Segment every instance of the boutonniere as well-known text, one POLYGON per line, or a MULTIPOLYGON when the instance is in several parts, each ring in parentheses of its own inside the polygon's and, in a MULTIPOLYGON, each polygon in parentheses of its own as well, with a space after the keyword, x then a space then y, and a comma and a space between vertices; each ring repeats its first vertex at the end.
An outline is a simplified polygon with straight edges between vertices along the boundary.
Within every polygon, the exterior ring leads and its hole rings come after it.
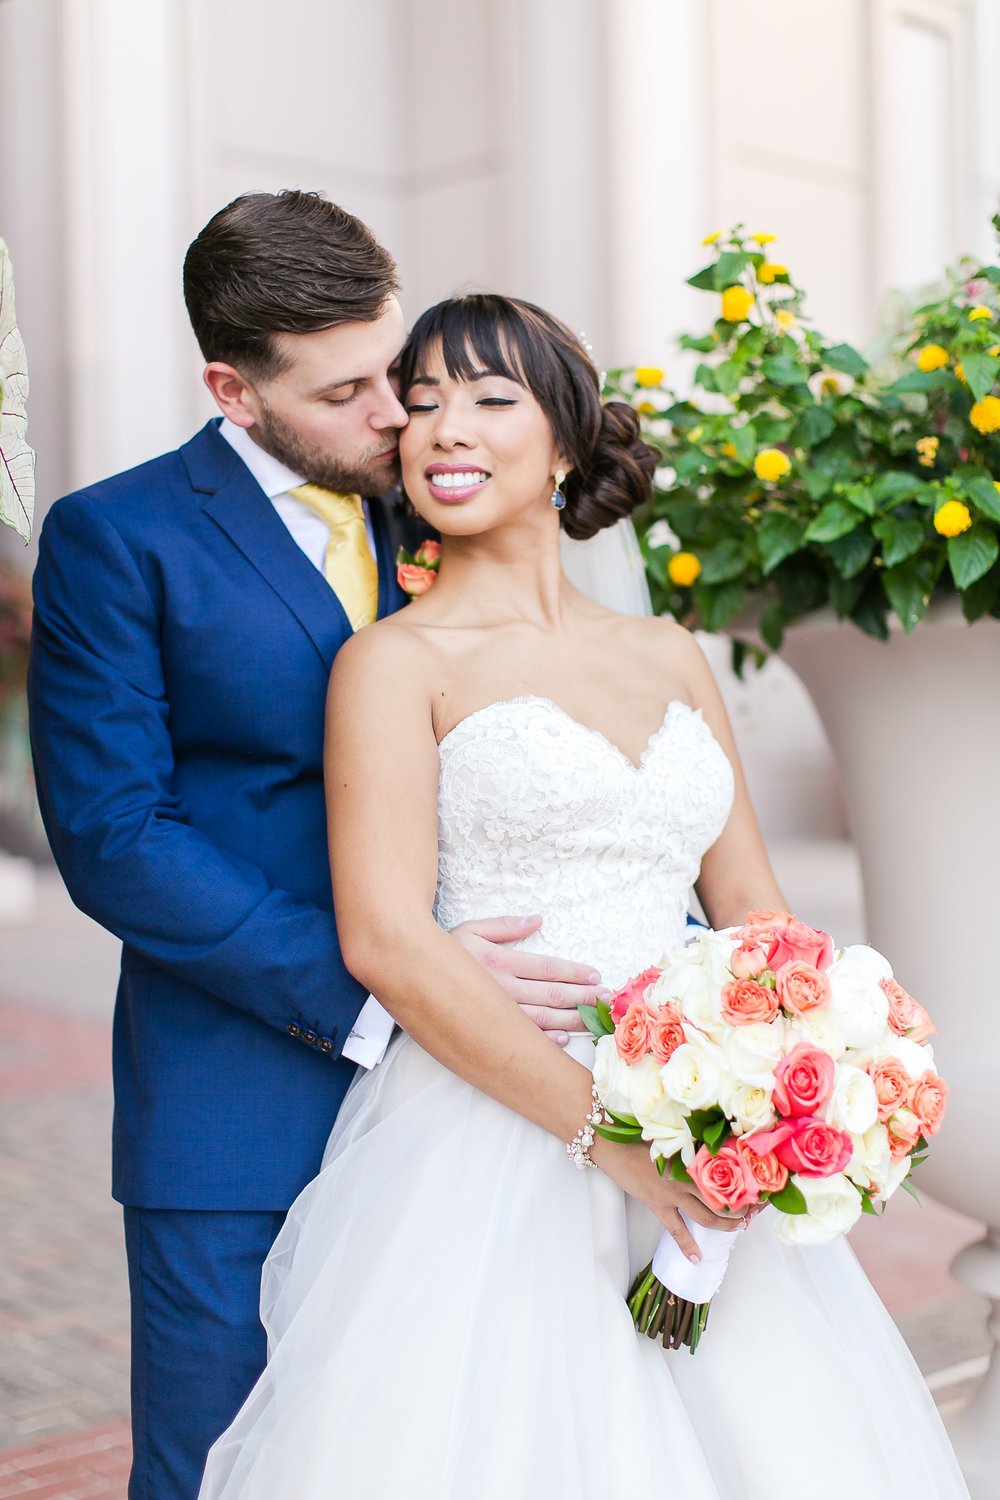
POLYGON ((396 555, 398 585, 403 591, 413 599, 426 593, 435 581, 440 563, 441 549, 440 543, 434 540, 425 540, 413 555, 401 546, 396 555))

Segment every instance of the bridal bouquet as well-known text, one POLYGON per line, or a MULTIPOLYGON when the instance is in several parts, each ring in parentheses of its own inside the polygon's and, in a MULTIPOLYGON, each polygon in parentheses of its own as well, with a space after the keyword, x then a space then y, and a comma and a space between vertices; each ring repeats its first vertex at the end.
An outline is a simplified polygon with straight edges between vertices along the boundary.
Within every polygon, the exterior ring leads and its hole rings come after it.
MULTIPOLYGON (((609 1140, 646 1140, 660 1172, 693 1184, 714 1211, 738 1213, 769 1203, 779 1214, 774 1233, 787 1244, 822 1244, 848 1231, 863 1212, 875 1213, 905 1181, 942 1119, 948 1087, 935 1072, 929 1038, 935 1031, 924 1008, 895 981, 889 961, 869 946, 851 946, 835 952, 832 939, 785 912, 755 911, 741 928, 706 932, 630 982, 596 1009, 580 1009, 597 1042, 594 1078, 606 1119, 595 1129, 609 1140)), ((668 1233, 629 1291, 629 1308, 640 1331, 670 1347, 697 1348, 734 1242, 732 1233, 689 1224, 703 1257, 690 1263, 668 1233)))

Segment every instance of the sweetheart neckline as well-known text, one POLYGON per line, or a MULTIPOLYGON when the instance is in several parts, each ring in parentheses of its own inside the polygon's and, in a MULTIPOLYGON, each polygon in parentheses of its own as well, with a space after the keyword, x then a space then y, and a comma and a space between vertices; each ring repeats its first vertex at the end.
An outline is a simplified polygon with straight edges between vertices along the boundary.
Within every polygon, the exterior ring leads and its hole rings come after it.
POLYGON ((539 704, 550 709, 565 721, 604 744, 636 775, 640 775, 645 769, 649 755, 668 726, 675 709, 683 710, 695 717, 702 718, 701 710, 680 699, 670 699, 659 723, 649 736, 637 763, 616 743, 599 730, 577 718, 550 697, 533 693, 494 701, 478 708, 463 716, 438 742, 439 753, 457 731, 493 709, 532 704, 539 704))

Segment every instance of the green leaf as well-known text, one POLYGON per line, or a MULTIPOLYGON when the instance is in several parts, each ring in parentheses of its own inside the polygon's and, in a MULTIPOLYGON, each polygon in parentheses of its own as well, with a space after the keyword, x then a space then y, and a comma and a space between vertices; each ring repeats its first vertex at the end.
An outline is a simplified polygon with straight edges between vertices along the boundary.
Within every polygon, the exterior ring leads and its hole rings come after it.
POLYGON ((579 1005, 577 1009, 580 1016, 589 1032, 598 1039, 605 1035, 609 1034, 609 1028, 605 1026, 600 1017, 596 1006, 584 1005, 579 1005))
POLYGON ((769 1200, 771 1204, 781 1212, 792 1215, 804 1214, 809 1210, 805 1197, 796 1184, 790 1179, 779 1192, 772 1194, 769 1200))
POLYGON ((607 1140, 622 1143, 634 1142, 641 1139, 641 1127, 611 1124, 601 1124, 593 1126, 595 1133, 607 1140))
POLYGON ((829 581, 829 595, 830 603, 839 620, 851 616, 865 589, 865 579, 862 575, 846 579, 839 575, 833 575, 829 581))
POLYGON ((899 1185, 919 1204, 922 1203, 915 1188, 908 1176, 903 1179, 899 1185))
POLYGON ((862 1212, 866 1214, 877 1216, 877 1212, 872 1201, 870 1193, 866 1190, 861 1190, 861 1200, 862 1212))
POLYGON ((712 353, 718 345, 712 333, 698 338, 687 335, 681 336, 678 342, 682 349, 700 353, 712 353))
POLYGON ((764 577, 768 576, 782 561, 800 548, 804 540, 806 528, 802 520, 780 511, 767 511, 756 527, 756 536, 764 577))
POLYGON ((612 1017, 610 1008, 606 1000, 602 999, 598 999, 596 1009, 607 1034, 614 1031, 614 1022, 612 1017))
POLYGON ((709 290, 716 290, 716 263, 713 262, 688 279, 687 284, 698 289, 709 290))
POLYGON ((924 523, 916 518, 897 518, 893 516, 886 516, 878 519, 873 526, 874 535, 882 542, 884 565, 891 568, 904 561, 921 549, 927 535, 924 523))
POLYGON ((875 539, 866 529, 859 527, 854 531, 825 545, 826 551, 833 561, 837 570, 844 579, 852 579, 863 570, 872 556, 875 546, 875 539))
POLYGON ((989 523, 980 521, 958 536, 950 538, 947 545, 949 566, 956 586, 960 591, 965 589, 988 573, 1000 554, 1000 541, 989 523))
POLYGON ((806 383, 805 373, 796 359, 786 355, 774 355, 763 360, 761 364, 761 372, 771 383, 780 387, 789 387, 806 383))
POLYGON ((723 1119, 706 1127, 703 1133, 703 1139, 712 1156, 716 1155, 726 1137, 732 1134, 728 1120, 723 1119))
POLYGON ((888 639, 889 633, 887 619, 887 601, 881 580, 875 577, 862 594, 858 603, 850 612, 851 619, 866 634, 876 639, 884 641, 888 639))
POLYGON ((769 648, 775 652, 779 651, 783 643, 785 631, 785 613, 780 603, 776 601, 770 601, 763 611, 759 626, 761 636, 769 648))
POLYGON ((700 579, 694 590, 694 600, 703 628, 710 632, 720 631, 736 616, 743 604, 746 590, 743 581, 736 581, 725 583, 715 588, 702 588, 700 579))
POLYGON ((822 356, 825 364, 831 368, 850 375, 855 378, 859 378, 863 376, 868 368, 867 363, 857 350, 847 344, 840 344, 824 351, 822 356))
POLYGON ((859 525, 861 518, 860 512, 844 500, 838 498, 825 503, 805 534, 805 541, 829 542, 845 535, 859 525))
POLYGON ((656 1158, 655 1166, 661 1178, 664 1174, 667 1167, 667 1158, 660 1156, 656 1158))
POLYGON ((726 397, 731 397, 737 389, 744 373, 743 369, 740 363, 731 357, 714 367, 716 389, 726 397))
POLYGON ((792 446, 806 448, 817 446, 832 434, 836 427, 836 419, 826 406, 814 405, 803 412, 793 431, 792 446))
POLYGON ((701 553, 702 570, 700 579, 706 584, 716 584, 730 581, 743 573, 747 561, 745 545, 734 538, 727 538, 701 553))
POLYGON ((877 505, 891 505, 905 500, 919 497, 926 488, 926 482, 904 471, 888 470, 878 475, 871 487, 871 493, 877 505))
POLYGON ((679 1153, 677 1153, 671 1159, 669 1165, 669 1175, 672 1180, 682 1182, 691 1182, 692 1180, 679 1153))
POLYGON ((736 451, 738 460, 745 465, 749 465, 752 461, 757 450, 757 437, 755 428, 753 423, 747 423, 742 426, 732 428, 730 432, 730 438, 736 451))
POLYGON ((1000 370, 1000 359, 984 354, 969 354, 964 356, 961 362, 968 387, 975 401, 979 401, 991 391, 1000 370))
MULTIPOLYGON (((988 474, 981 471, 973 473, 970 479, 964 481, 967 492, 978 510, 995 521, 1000 522, 1000 492, 988 474)), ((957 471, 956 477, 962 480, 962 471, 957 471)))
POLYGON ((911 633, 925 612, 933 587, 934 580, 933 567, 928 561, 916 558, 884 571, 883 582, 886 593, 907 634, 911 633))
POLYGON ((994 568, 991 572, 962 592, 961 596, 963 615, 968 622, 972 623, 981 618, 1000 602, 1000 568, 994 568))
POLYGON ((748 253, 739 251, 725 251, 719 256, 715 269, 715 288, 721 291, 737 282, 749 263, 751 258, 748 253))
POLYGON ((932 371, 912 370, 886 388, 889 394, 905 394, 924 393, 944 387, 953 377, 946 369, 932 371))
POLYGON ((845 486, 843 492, 843 497, 856 509, 869 518, 875 514, 876 504, 876 498, 873 485, 859 483, 845 486))

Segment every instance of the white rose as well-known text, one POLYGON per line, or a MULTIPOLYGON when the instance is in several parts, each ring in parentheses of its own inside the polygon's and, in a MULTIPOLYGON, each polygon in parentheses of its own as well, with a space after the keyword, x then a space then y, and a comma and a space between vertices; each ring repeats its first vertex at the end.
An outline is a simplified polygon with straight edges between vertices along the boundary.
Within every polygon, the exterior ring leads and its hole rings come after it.
POLYGON ((820 1009, 811 1011, 804 1015, 786 1019, 788 1047, 800 1042, 805 1042, 826 1052, 836 1061, 842 1057, 847 1049, 842 1027, 838 1019, 831 1013, 828 1005, 820 1009))
POLYGON ((648 1054, 641 1061, 629 1068, 629 1095, 632 1102, 630 1112, 641 1123, 643 1118, 655 1118, 668 1100, 662 1077, 662 1068, 652 1054, 648 1054))
POLYGON ((741 1084, 761 1087, 770 1090, 774 1083, 774 1071, 785 1050, 785 1030, 783 1020, 779 1017, 771 1022, 759 1022, 744 1026, 736 1026, 728 1029, 723 1039, 723 1052, 726 1070, 741 1084))
POLYGON ((630 1074, 633 1072, 619 1056, 613 1035, 605 1035, 597 1042, 593 1076, 602 1102, 609 1111, 616 1114, 634 1115, 630 1074))
POLYGON ((848 1231, 862 1214, 862 1201, 859 1193, 843 1173, 820 1179, 793 1175, 791 1180, 802 1192, 807 1202, 808 1213, 796 1215, 777 1214, 773 1227, 774 1234, 782 1243, 795 1246, 827 1244, 848 1231))
POLYGON ((886 1044, 884 1052, 896 1057, 905 1067, 911 1078, 917 1079, 934 1066, 933 1050, 928 1043, 920 1044, 916 1043, 909 1038, 893 1034, 890 1041, 886 1044))
POLYGON ((834 1088, 826 1112, 826 1117, 830 1123, 852 1135, 861 1135, 877 1123, 878 1105, 874 1084, 867 1073, 849 1064, 839 1063, 836 1069, 834 1088))
POLYGON ((888 999, 880 985, 881 979, 892 977, 892 970, 887 960, 874 949, 859 944, 842 950, 827 973, 831 990, 830 1013, 841 1029, 848 1048, 861 1048, 873 1046, 883 1037, 888 1019, 888 999))
POLYGON ((775 1121, 776 1115, 770 1090, 759 1085, 742 1083, 727 1074, 723 1079, 720 1091, 720 1103, 727 1116, 734 1124, 738 1133, 744 1134, 754 1130, 768 1127, 775 1121))
POLYGON ((910 1157, 906 1156, 897 1161, 891 1161, 888 1172, 879 1195, 883 1201, 887 1202, 910 1173, 912 1166, 912 1161, 910 1157))
POLYGON ((868 1188, 874 1193, 881 1194, 889 1176, 892 1165, 888 1133, 884 1124, 876 1123, 863 1133, 852 1137, 854 1151, 845 1173, 859 1186, 868 1188))
POLYGON ((699 964, 690 962, 685 958, 666 968, 653 987, 650 999, 657 1009, 667 1002, 699 1025, 707 1027, 714 1025, 718 1018, 713 1013, 712 995, 709 980, 704 970, 699 964))
POLYGON ((642 1126, 643 1139, 651 1142, 651 1155, 654 1161, 661 1155, 669 1158, 679 1151, 684 1152, 693 1146, 693 1139, 682 1108, 664 1093, 657 1108, 649 1113, 641 1111, 637 1116, 642 1126))
POLYGON ((660 1070, 663 1086, 669 1096, 687 1111, 709 1107, 717 1103, 720 1083, 720 1068, 711 1048, 700 1041, 689 1041, 676 1049, 667 1062, 660 1070))
POLYGON ((738 931, 734 927, 715 931, 704 931, 687 949, 689 955, 698 954, 698 961, 706 974, 713 992, 718 991, 733 978, 730 963, 734 947, 738 945, 738 931))

